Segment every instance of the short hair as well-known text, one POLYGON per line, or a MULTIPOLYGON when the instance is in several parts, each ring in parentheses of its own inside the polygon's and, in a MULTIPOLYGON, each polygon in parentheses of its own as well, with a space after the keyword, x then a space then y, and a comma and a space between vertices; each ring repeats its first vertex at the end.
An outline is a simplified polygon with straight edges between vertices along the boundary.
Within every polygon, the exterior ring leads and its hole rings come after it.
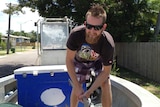
POLYGON ((90 15, 94 17, 101 18, 103 19, 103 23, 102 21, 103 24, 106 22, 107 16, 106 12, 103 7, 99 4, 93 4, 89 10, 87 12, 85 16, 85 17, 87 20, 87 16, 90 15))

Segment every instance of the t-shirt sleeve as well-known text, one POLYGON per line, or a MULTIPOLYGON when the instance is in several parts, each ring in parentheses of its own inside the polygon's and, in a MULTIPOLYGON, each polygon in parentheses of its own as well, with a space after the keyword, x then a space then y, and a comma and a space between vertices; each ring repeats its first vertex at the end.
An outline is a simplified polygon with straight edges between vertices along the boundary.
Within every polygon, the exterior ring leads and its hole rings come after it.
POLYGON ((104 39, 105 37, 102 47, 102 54, 101 55, 103 64, 107 66, 108 65, 112 65, 113 63, 114 50, 115 48, 114 41, 112 37, 108 32, 104 32, 104 39))
POLYGON ((78 47, 77 42, 76 34, 75 33, 71 33, 68 39, 66 45, 68 49, 69 47, 69 49, 74 51, 77 50, 78 47))
POLYGON ((107 46, 107 48, 102 50, 102 56, 101 54, 103 65, 107 66, 108 65, 112 65, 113 63, 114 47, 110 46, 107 46))
POLYGON ((83 25, 81 26, 75 27, 71 32, 66 44, 67 48, 69 48, 69 49, 74 51, 78 49, 82 43, 84 39, 84 26, 83 25))

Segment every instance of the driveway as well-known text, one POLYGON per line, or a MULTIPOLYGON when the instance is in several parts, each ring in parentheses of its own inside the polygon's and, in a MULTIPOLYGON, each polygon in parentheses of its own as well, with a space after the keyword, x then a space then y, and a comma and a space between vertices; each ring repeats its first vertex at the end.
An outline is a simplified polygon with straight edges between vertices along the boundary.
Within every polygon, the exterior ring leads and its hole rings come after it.
POLYGON ((16 52, 16 53, 3 56, 0 56, 0 78, 14 73, 14 70, 21 67, 28 66, 39 65, 38 58, 37 50, 36 49, 32 49, 34 50, 31 50, 23 52, 16 52))

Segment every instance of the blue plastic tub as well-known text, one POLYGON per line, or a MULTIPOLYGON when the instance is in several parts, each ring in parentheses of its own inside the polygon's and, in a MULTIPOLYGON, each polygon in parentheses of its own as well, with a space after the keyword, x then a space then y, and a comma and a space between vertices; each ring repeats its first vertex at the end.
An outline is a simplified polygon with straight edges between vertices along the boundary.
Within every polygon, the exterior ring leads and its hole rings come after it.
MULTIPOLYGON (((66 73, 66 69, 65 65, 59 65, 55 66, 39 66, 23 67, 18 69, 14 71, 15 77, 16 80, 17 78, 18 94, 18 104, 24 107, 70 107, 70 95, 72 87, 69 81, 69 76, 67 72, 66 73)), ((83 104, 79 104, 79 107, 83 107, 83 104)))

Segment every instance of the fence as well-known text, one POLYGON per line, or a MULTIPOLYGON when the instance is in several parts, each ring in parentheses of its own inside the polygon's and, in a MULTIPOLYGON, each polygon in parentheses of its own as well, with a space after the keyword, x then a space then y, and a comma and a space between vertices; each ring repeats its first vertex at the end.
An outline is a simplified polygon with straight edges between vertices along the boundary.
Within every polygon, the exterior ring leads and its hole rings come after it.
POLYGON ((116 48, 117 64, 121 66, 131 70, 144 76, 156 81, 160 83, 160 76, 159 78, 160 72, 160 43, 158 42, 141 42, 137 43, 138 42, 134 43, 116 43, 116 48))
POLYGON ((17 43, 16 46, 35 46, 35 43, 29 43, 23 42, 21 43, 17 43))

